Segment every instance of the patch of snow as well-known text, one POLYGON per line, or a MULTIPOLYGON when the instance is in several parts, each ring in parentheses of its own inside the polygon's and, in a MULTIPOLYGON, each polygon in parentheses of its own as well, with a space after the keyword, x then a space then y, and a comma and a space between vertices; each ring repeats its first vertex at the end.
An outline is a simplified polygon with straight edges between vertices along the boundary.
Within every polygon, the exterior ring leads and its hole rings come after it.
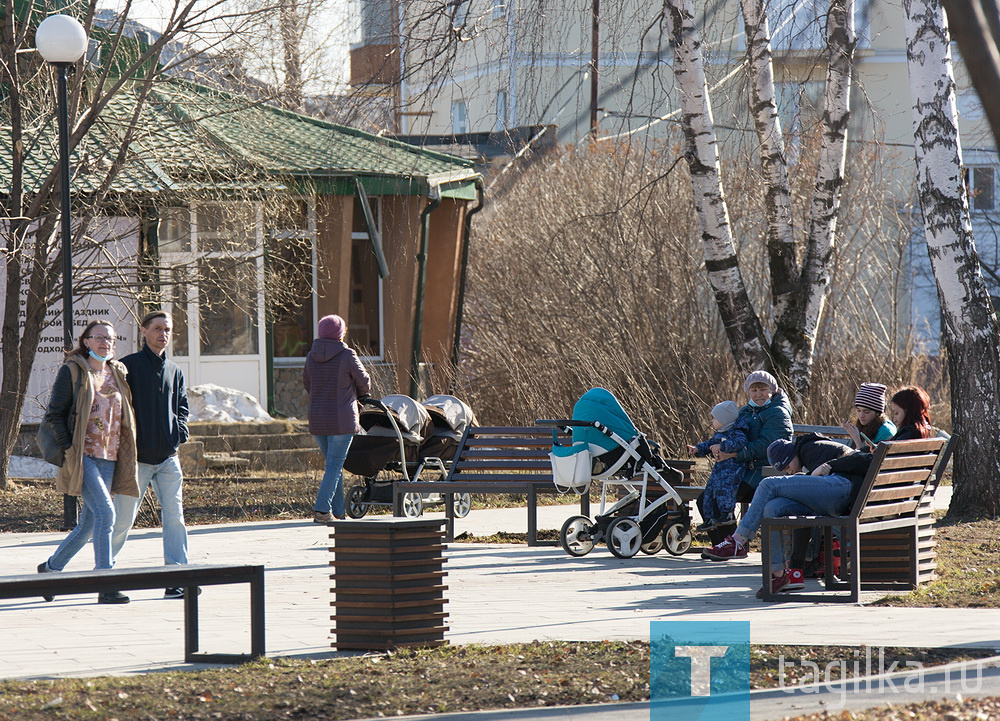
POLYGON ((50 464, 39 458, 20 456, 11 456, 8 471, 8 477, 13 478, 54 478, 59 470, 57 466, 50 464))
POLYGON ((246 422, 266 422, 274 420, 259 403, 256 398, 245 392, 212 384, 203 384, 187 388, 189 403, 190 421, 203 421, 221 423, 246 422))

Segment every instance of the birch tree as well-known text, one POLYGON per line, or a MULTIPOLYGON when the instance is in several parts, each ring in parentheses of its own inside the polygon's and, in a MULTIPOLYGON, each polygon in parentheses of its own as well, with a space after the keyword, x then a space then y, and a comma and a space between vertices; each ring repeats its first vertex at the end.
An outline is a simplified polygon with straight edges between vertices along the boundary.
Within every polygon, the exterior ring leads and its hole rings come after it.
POLYGON ((913 103, 914 143, 918 188, 928 252, 938 291, 948 363, 954 437, 955 489, 949 512, 958 515, 999 515, 1000 505, 1000 329, 981 270, 973 236, 967 192, 962 173, 962 159, 950 49, 950 35, 942 6, 935 0, 903 0, 906 19, 907 59, 913 103))
POLYGON ((809 388, 816 336, 830 283, 829 261, 834 249, 845 162, 851 76, 855 43, 853 0, 833 0, 827 19, 826 75, 821 156, 814 183, 806 246, 798 262, 790 208, 790 192, 782 131, 776 108, 770 41, 763 0, 742 0, 752 89, 750 101, 761 150, 761 163, 767 183, 768 250, 775 332, 769 341, 764 334, 764 325, 746 295, 729 231, 728 214, 720 183, 720 162, 698 33, 690 0, 667 0, 666 7, 674 52, 674 70, 681 96, 687 159, 693 179, 697 209, 701 220, 707 271, 734 357, 742 368, 768 366, 787 379, 800 399, 809 388))
POLYGON ((701 48, 701 41, 694 19, 693 7, 690 0, 668 0, 666 9, 670 28, 670 41, 675 53, 675 73, 681 97, 682 123, 685 139, 685 157, 690 170, 704 253, 705 267, 734 357, 740 367, 756 367, 767 362, 763 330, 746 291, 732 236, 728 208, 722 188, 721 166, 701 48))

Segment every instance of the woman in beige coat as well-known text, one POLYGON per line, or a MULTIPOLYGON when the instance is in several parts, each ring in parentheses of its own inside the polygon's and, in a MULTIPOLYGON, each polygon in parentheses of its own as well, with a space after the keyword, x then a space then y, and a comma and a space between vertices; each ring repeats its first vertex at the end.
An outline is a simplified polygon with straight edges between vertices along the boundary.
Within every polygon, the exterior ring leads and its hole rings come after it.
MULTIPOLYGON (((65 450, 65 461, 57 476, 56 489, 65 494, 82 497, 84 502, 77 525, 64 540, 50 558, 38 566, 39 573, 61 571, 93 536, 96 569, 112 568, 111 539, 115 516, 112 494, 138 496, 135 421, 125 367, 112 359, 115 335, 114 327, 106 321, 91 321, 79 339, 79 346, 68 355, 55 380, 45 417, 54 427, 56 439, 65 450)), ((128 603, 130 599, 119 591, 99 594, 99 603, 128 603)))

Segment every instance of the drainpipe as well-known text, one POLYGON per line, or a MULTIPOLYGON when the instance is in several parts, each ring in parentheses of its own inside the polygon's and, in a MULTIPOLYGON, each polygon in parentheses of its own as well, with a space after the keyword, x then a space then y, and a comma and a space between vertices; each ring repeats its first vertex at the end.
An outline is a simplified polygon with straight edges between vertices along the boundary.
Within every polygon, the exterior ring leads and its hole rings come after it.
POLYGON ((411 371, 410 397, 418 398, 419 388, 419 368, 421 360, 422 330, 424 298, 426 279, 426 267, 427 249, 429 234, 429 214, 440 205, 442 200, 440 185, 432 184, 430 188, 429 197, 431 201, 421 212, 421 233, 419 250, 416 256, 418 264, 418 275, 413 340, 411 371))
POLYGON ((475 184, 477 195, 477 205, 467 211, 464 220, 460 276, 456 311, 455 332, 452 351, 451 362, 452 367, 450 392, 454 391, 458 368, 464 310, 465 295, 470 243, 472 216, 482 210, 484 206, 484 183, 482 179, 476 179, 475 184))

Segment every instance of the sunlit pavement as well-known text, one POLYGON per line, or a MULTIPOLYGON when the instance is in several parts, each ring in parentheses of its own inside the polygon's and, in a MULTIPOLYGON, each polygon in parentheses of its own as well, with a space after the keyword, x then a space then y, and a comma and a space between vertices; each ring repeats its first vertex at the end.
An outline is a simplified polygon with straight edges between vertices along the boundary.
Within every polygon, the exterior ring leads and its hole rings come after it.
MULTIPOLYGON (((759 557, 721 564, 704 561, 694 552, 679 558, 664 553, 619 560, 601 546, 582 558, 572 558, 557 547, 528 548, 522 545, 452 544, 446 552, 448 639, 453 644, 561 640, 648 639, 651 620, 749 621, 752 641, 760 643, 910 646, 970 646, 1000 649, 1000 609, 879 608, 844 604, 764 604, 752 596, 759 585, 759 557)), ((98 605, 94 596, 57 597, 53 603, 32 599, 0 601, 0 679, 125 674, 195 667, 183 662, 183 601, 163 599, 160 591, 137 591, 127 606, 98 605)), ((330 528, 304 520, 191 527, 190 534, 191 563, 263 564, 266 568, 266 619, 268 656, 337 657, 331 646, 330 528)), ((207 586, 200 598, 202 651, 241 653, 249 650, 249 593, 246 586, 207 586)), ((65 535, 61 533, 0 534, 0 566, 7 575, 31 573, 65 535)), ((474 510, 456 529, 480 534, 526 530, 524 509, 474 510)), ((159 565, 162 551, 159 529, 135 530, 119 560, 119 568, 159 565)), ((566 517, 577 512, 570 506, 541 507, 540 528, 558 528, 566 517)), ((85 570, 91 558, 89 545, 69 568, 85 570)), ((566 715, 590 713, 579 708, 566 715)))

